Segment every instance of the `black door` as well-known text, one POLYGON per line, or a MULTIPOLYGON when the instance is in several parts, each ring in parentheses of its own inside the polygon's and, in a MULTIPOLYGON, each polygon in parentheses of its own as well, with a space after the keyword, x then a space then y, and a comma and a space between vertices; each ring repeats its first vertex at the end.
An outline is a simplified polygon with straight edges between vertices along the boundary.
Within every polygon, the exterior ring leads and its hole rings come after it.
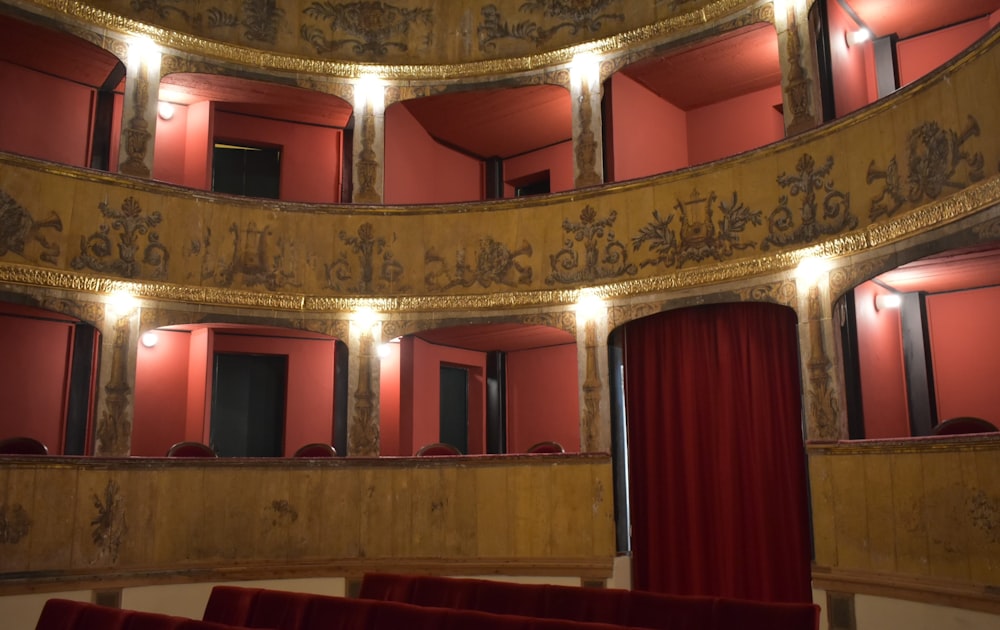
POLYGON ((220 456, 239 457, 277 457, 283 455, 283 444, 287 371, 287 356, 216 353, 214 360, 214 370, 210 438, 212 446, 220 456))
POLYGON ((456 447, 464 454, 468 452, 468 370, 464 368, 441 365, 440 370, 440 441, 456 447))

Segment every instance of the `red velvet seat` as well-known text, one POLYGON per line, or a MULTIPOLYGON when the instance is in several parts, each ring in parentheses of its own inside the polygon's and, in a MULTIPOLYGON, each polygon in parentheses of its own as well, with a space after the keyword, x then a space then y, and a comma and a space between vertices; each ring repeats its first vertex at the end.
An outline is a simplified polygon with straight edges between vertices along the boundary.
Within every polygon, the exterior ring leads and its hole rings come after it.
POLYGON ((125 623, 124 630, 179 630, 180 626, 189 619, 181 617, 157 613, 138 611, 132 611, 128 616, 125 623))
POLYGON ((31 437, 21 436, 7 438, 0 440, 0 455, 48 455, 48 448, 40 441, 31 437))
POLYGON ((328 458, 337 456, 336 450, 332 445, 320 442, 303 445, 295 451, 293 457, 302 458, 328 458))
POLYGON ((565 451, 564 447, 559 442, 553 441, 543 441, 534 444, 527 449, 527 453, 542 454, 553 454, 564 453, 565 451))
POLYGON ((89 603, 56 598, 52 598, 45 602, 35 627, 36 630, 74 630, 77 618, 82 611, 89 603))
POLYGON ((940 423, 933 428, 931 434, 938 436, 997 432, 998 428, 990 422, 984 419, 976 417, 956 417, 940 423))
POLYGON ((166 457, 217 457, 217 455, 211 447, 203 443, 192 441, 183 441, 174 444, 167 450, 166 457))
POLYGON ((454 456, 461 455, 461 452, 455 447, 446 443, 433 443, 424 446, 419 449, 416 454, 418 456, 454 456))
POLYGON ((262 589, 246 587, 219 585, 212 588, 202 619, 208 621, 244 627, 249 619, 256 595, 262 589))
POLYGON ((299 630, 310 602, 315 596, 310 594, 266 589, 261 589, 256 593, 248 619, 244 625, 249 628, 266 628, 272 630, 299 630))

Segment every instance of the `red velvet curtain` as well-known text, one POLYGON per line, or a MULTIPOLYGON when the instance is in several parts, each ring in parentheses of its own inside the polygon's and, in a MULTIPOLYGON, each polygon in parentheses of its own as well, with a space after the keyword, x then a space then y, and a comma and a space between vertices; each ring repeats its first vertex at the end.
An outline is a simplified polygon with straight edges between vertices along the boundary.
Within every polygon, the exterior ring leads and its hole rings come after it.
POLYGON ((625 325, 626 410, 629 438, 634 587, 664 593, 725 596, 770 601, 811 601, 810 572, 811 553, 803 440, 801 429, 801 402, 795 313, 790 308, 762 303, 737 303, 695 307, 666 312, 625 325))

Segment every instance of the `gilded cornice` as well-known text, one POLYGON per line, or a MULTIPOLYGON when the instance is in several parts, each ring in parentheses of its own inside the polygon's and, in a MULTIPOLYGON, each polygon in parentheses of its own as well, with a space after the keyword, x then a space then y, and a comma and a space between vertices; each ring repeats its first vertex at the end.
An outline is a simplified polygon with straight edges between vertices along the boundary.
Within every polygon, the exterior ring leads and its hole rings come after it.
POLYGON ((161 46, 183 53, 214 58, 244 66, 290 72, 318 74, 346 78, 355 78, 368 74, 376 74, 387 81, 444 80, 523 73, 569 63, 575 54, 584 51, 605 54, 617 53, 721 21, 727 16, 746 10, 752 19, 773 19, 772 3, 743 0, 719 0, 699 8, 640 27, 606 37, 551 51, 536 54, 463 63, 419 64, 382 64, 326 60, 273 52, 209 39, 161 27, 71 0, 27 0, 24 4, 59 13, 102 30, 145 36, 161 46))

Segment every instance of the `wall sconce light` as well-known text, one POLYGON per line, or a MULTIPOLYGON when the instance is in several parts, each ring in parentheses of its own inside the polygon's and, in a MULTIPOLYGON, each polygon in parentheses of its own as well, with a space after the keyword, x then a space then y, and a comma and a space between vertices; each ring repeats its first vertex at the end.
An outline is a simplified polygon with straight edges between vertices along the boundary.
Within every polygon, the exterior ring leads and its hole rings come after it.
POLYGON ((159 49, 152 39, 147 36, 136 36, 129 41, 128 55, 130 60, 141 61, 150 61, 159 55, 159 49))
POLYGON ((111 294, 108 299, 107 306, 113 313, 121 317, 127 315, 138 305, 138 301, 129 291, 119 290, 111 294))
POLYGON ((848 49, 853 45, 859 45, 871 39, 872 35, 871 31, 868 29, 863 27, 858 30, 850 32, 845 31, 845 39, 848 49))
POLYGON ((158 334, 154 331, 147 331, 141 335, 140 339, 140 343, 147 348, 151 348, 155 347, 158 342, 158 334))
POLYGON ((875 310, 878 311, 889 309, 897 309, 900 307, 902 300, 901 296, 897 293, 888 293, 886 294, 880 294, 876 295, 874 300, 875 304, 875 310))
POLYGON ((354 323, 357 324, 363 333, 370 333, 379 320, 378 313, 369 307, 361 307, 355 311, 353 319, 354 323))
POLYGON ((579 294, 576 306, 576 313, 579 320, 586 321, 594 320, 605 313, 605 304, 603 299, 591 290, 584 290, 579 294))
POLYGON ((382 343, 377 346, 376 350, 377 356, 381 359, 387 358, 390 354, 391 350, 389 343, 382 343))
POLYGON ((574 55, 569 65, 570 71, 571 79, 574 84, 590 84, 598 80, 600 75, 600 58, 594 52, 582 52, 574 55))
POLYGON ((166 121, 171 120, 175 113, 175 106, 171 103, 164 101, 160 101, 158 104, 158 114, 160 118, 166 121))
POLYGON ((355 94, 355 107, 371 107, 377 111, 385 107, 385 83, 378 75, 368 74, 359 77, 354 86, 355 94))
POLYGON ((795 271, 795 275, 797 279, 807 284, 813 284, 824 274, 830 269, 830 262, 826 259, 813 256, 809 256, 801 259, 795 271))

